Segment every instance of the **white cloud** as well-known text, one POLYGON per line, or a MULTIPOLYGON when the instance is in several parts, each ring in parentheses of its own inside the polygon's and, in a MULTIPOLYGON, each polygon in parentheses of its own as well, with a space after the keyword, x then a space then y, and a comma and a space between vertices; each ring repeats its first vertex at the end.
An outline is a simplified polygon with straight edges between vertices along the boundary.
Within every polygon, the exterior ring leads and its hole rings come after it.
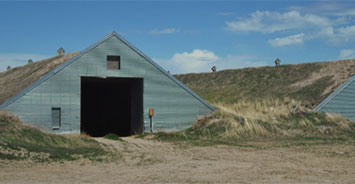
POLYGON ((180 70, 186 72, 199 72, 208 70, 208 69, 212 63, 216 62, 219 58, 219 57, 215 55, 212 51, 196 49, 190 53, 186 52, 180 53, 175 53, 171 59, 171 63, 172 61, 176 67, 180 70))
POLYGON ((349 9, 347 10, 343 11, 345 10, 335 13, 337 16, 355 16, 355 9, 349 9))
POLYGON ((164 29, 157 29, 149 31, 149 34, 171 34, 179 32, 179 30, 174 28, 168 28, 164 29))
POLYGON ((334 1, 326 1, 320 0, 322 1, 314 1, 314 2, 307 5, 299 6, 291 6, 286 9, 291 10, 293 10, 305 13, 309 13, 313 14, 329 16, 355 16, 355 13, 354 4, 352 0, 334 1))
POLYGON ((316 1, 313 3, 311 3, 307 5, 299 6, 291 6, 287 9, 291 10, 295 10, 300 12, 325 15, 335 15, 340 12, 345 12, 350 8, 351 10, 352 3, 349 1, 348 3, 344 1, 343 1, 339 3, 339 1, 316 1))
POLYGON ((354 39, 355 35, 355 25, 350 26, 342 27, 338 29, 337 34, 336 36, 342 38, 345 42, 346 40, 346 42, 354 39))
POLYGON ((178 73, 188 73, 207 72, 211 71, 211 66, 217 66, 217 70, 232 68, 239 68, 261 66, 266 65, 266 62, 256 60, 256 57, 248 56, 235 56, 229 55, 225 57, 221 57, 217 56, 214 52, 207 50, 195 49, 191 52, 176 53, 169 59, 155 59, 161 66, 175 74, 178 73))
POLYGON ((321 31, 316 35, 313 37, 318 37, 323 38, 333 44, 337 44, 337 45, 346 43, 350 42, 355 41, 355 25, 351 25, 349 26, 345 26, 336 28, 330 27, 325 29, 321 31))
POLYGON ((226 24, 228 30, 235 31, 248 31, 264 33, 271 33, 290 30, 299 30, 305 28, 311 29, 316 28, 329 26, 333 24, 333 22, 327 18, 312 14, 307 14, 303 15, 297 11, 291 11, 283 13, 276 12, 262 11, 256 11, 249 16, 251 17, 245 18, 241 18, 236 21, 227 21, 226 24))
POLYGON ((35 54, 24 54, 18 53, 20 54, 12 53, 0 53, 0 72, 6 71, 7 67, 7 66, 11 66, 13 68, 17 66, 19 66, 27 64, 28 60, 31 58, 34 62, 43 59, 48 58, 48 56, 41 55, 35 54))
POLYGON ((268 43, 272 45, 273 46, 285 46, 298 44, 302 44, 305 39, 306 39, 304 34, 302 33, 294 35, 293 35, 281 38, 276 38, 268 41, 268 43))
POLYGON ((321 36, 327 36, 328 37, 333 35, 334 33, 334 28, 332 27, 327 27, 325 28, 321 30, 320 30, 318 35, 321 36))
POLYGON ((354 59, 355 57, 355 49, 344 49, 340 51, 339 59, 354 59))
POLYGON ((297 9, 282 13, 278 12, 262 11, 257 11, 253 13, 248 17, 240 18, 235 21, 227 21, 226 24, 227 29, 236 32, 255 32, 265 34, 272 34, 283 32, 289 33, 290 36, 276 38, 268 40, 268 43, 274 46, 284 46, 296 44, 302 44, 305 40, 322 39, 332 44, 342 44, 354 41, 355 39, 355 25, 352 24, 353 20, 350 15, 355 15, 355 9, 347 9, 347 11, 342 13, 334 13, 335 10, 341 11, 341 9, 328 6, 322 6, 322 8, 333 12, 331 16, 308 13, 301 13, 301 10, 298 6, 297 9))

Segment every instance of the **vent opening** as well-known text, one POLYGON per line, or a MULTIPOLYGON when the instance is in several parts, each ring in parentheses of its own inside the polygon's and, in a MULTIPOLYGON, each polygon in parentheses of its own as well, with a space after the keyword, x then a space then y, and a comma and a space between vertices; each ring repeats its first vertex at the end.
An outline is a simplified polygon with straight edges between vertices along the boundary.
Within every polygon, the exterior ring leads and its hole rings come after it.
POLYGON ((108 56, 107 57, 107 69, 112 70, 119 70, 121 69, 120 62, 120 56, 114 56, 110 55, 108 56))

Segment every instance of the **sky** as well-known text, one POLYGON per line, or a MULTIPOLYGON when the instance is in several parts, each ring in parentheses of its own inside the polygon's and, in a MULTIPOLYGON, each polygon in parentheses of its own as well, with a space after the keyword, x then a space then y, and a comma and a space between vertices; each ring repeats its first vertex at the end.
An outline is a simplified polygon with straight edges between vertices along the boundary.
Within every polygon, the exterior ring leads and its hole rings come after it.
POLYGON ((26 64, 29 58, 35 61, 57 55, 56 50, 62 46, 67 52, 71 52, 85 49, 111 32, 115 31, 164 68, 174 74, 183 73, 209 72, 212 66, 216 66, 217 70, 274 65, 275 58, 280 58, 282 64, 294 64, 308 62, 331 61, 342 59, 355 58, 355 0, 331 1, 314 1, 308 0, 288 1, 280 0, 198 1, 87 1, 0 1, 0 72, 5 71, 8 65, 12 67, 26 64))

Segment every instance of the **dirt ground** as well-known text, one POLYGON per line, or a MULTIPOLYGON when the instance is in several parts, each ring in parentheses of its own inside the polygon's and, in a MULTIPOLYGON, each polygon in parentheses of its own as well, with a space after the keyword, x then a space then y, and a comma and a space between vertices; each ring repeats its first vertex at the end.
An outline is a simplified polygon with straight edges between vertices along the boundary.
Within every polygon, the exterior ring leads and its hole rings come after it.
POLYGON ((180 145, 150 140, 129 138, 124 138, 125 142, 115 141, 100 138, 96 140, 109 145, 120 157, 113 162, 91 162, 83 159, 78 161, 59 163, 23 163, 19 162, 0 165, 0 183, 126 183, 355 183, 355 145, 334 145, 278 147, 271 147, 266 149, 246 148, 238 146, 228 146, 222 145, 206 147, 180 145))

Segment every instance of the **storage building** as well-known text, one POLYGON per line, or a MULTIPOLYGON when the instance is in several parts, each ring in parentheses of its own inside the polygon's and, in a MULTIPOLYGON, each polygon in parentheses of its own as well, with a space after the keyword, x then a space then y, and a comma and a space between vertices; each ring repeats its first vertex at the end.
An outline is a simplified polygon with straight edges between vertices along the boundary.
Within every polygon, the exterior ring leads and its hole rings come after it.
POLYGON ((0 84, 2 88, 0 92, 0 110, 4 109, 20 117, 21 120, 47 130, 58 133, 73 133, 84 132, 92 136, 102 136, 110 132, 123 136, 141 133, 149 130, 149 109, 154 109, 153 124, 153 130, 174 130, 186 128, 192 124, 198 116, 202 116, 212 112, 214 108, 190 89, 176 79, 165 70, 114 31, 82 52, 58 55, 52 58, 21 67, 14 68, 9 71, 0 73, 0 84))

